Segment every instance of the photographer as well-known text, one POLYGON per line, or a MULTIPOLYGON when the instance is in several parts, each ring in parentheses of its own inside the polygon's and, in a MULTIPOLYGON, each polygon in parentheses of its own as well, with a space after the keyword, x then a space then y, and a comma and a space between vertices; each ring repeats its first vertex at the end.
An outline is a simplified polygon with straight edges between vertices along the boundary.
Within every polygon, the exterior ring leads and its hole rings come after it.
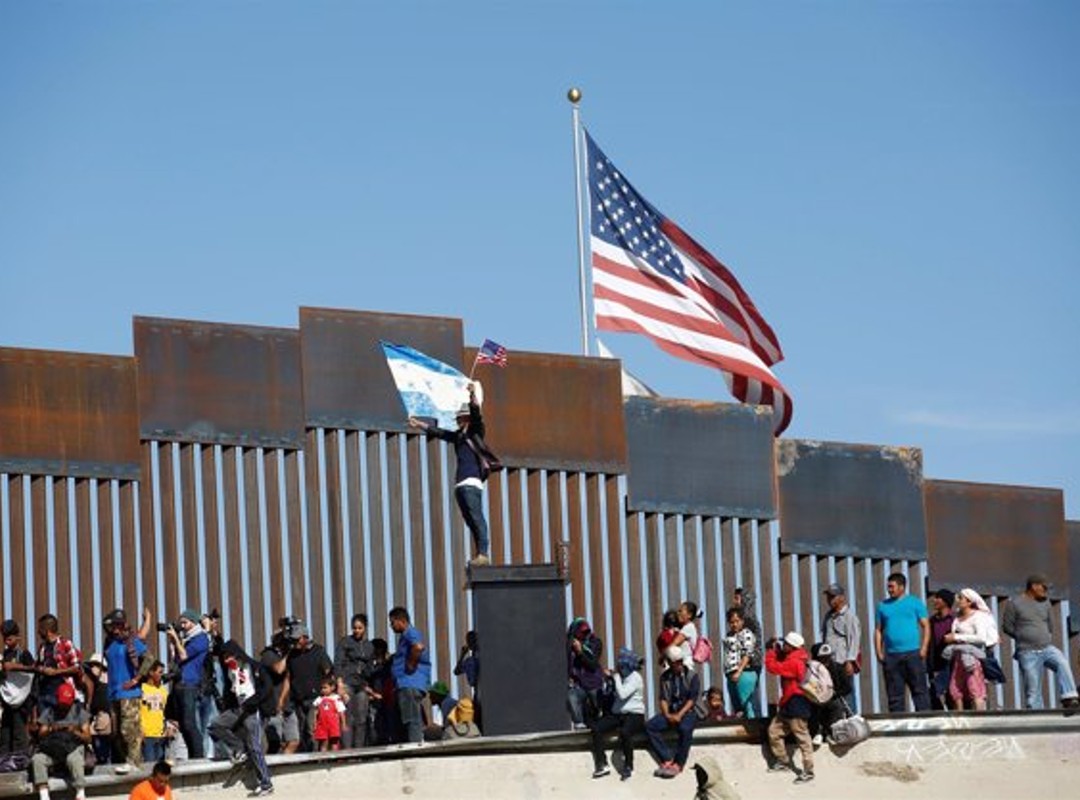
POLYGON ((259 657, 260 667, 270 683, 272 702, 267 703, 263 720, 268 744, 267 753, 294 753, 298 749, 300 736, 296 713, 289 696, 289 688, 287 684, 287 658, 296 641, 295 633, 302 623, 299 618, 287 616, 278 619, 278 628, 273 635, 270 644, 264 648, 259 657))
POLYGON ((205 731, 198 712, 205 692, 204 671, 211 647, 210 637, 200 624, 200 616, 195 610, 187 609, 181 615, 176 627, 170 625, 166 627, 171 660, 178 674, 174 680, 172 689, 179 721, 180 732, 187 748, 189 760, 205 758, 205 731))
POLYGON ((322 678, 333 674, 333 662, 323 647, 313 641, 306 626, 301 623, 291 627, 290 634, 295 637, 295 643, 287 657, 287 671, 286 682, 299 727, 301 749, 309 753, 313 747, 312 735, 314 702, 319 693, 319 688, 322 678))

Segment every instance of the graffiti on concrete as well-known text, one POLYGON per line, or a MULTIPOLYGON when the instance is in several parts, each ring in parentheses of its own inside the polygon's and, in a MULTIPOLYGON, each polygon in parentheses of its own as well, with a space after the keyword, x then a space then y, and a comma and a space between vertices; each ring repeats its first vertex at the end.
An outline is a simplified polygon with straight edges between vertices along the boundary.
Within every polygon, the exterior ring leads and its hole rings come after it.
POLYGON ((898 742, 896 746, 898 757, 909 765, 920 764, 962 763, 1024 759, 1026 753, 1015 736, 997 736, 975 739, 964 738, 959 740, 942 736, 926 740, 898 742))

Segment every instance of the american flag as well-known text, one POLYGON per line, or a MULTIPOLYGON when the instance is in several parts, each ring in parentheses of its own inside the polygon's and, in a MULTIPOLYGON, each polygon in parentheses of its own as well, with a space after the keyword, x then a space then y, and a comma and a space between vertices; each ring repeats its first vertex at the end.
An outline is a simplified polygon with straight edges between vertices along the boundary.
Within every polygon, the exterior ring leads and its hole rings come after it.
POLYGON ((741 402, 772 406, 774 413, 774 431, 778 436, 789 424, 793 410, 790 397, 769 367, 783 359, 779 341, 731 272, 678 226, 647 202, 586 133, 590 203, 593 292, 597 329, 638 333, 650 337, 665 352, 686 360, 721 370, 732 394, 741 402))
POLYGON ((476 357, 476 363, 481 364, 493 364, 499 367, 505 367, 507 364, 507 351, 505 347, 489 339, 485 339, 478 351, 476 357))

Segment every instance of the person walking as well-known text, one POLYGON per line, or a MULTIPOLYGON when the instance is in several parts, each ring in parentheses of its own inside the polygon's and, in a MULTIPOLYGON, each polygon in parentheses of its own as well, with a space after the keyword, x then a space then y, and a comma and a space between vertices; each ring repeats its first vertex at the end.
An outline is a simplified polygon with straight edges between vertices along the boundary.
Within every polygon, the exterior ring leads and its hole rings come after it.
POLYGON ((917 712, 930 709, 928 684, 926 672, 926 658, 929 642, 929 624, 926 604, 920 599, 907 593, 907 579, 901 572, 888 575, 886 586, 888 597, 878 604, 876 613, 875 646, 877 658, 883 664, 889 712, 901 712, 905 710, 905 688, 910 691, 912 704, 917 712))
POLYGON ((1050 580, 1042 574, 1033 574, 1027 578, 1025 591, 1008 601, 1002 614, 1001 630, 1014 640, 1016 656, 1020 666, 1025 709, 1043 709, 1042 683, 1043 673, 1047 668, 1055 674, 1059 696, 1063 707, 1074 711, 1080 705, 1076 684, 1068 662, 1062 651, 1052 644, 1053 636, 1049 598, 1050 580))

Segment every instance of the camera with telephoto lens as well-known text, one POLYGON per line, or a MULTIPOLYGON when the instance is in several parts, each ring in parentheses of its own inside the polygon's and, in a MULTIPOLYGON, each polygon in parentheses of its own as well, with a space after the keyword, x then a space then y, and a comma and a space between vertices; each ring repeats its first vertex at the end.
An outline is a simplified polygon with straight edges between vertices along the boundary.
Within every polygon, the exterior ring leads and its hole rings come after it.
POLYGON ((167 633, 170 631, 174 630, 174 626, 170 623, 166 623, 158 622, 156 625, 156 629, 158 633, 167 633))

